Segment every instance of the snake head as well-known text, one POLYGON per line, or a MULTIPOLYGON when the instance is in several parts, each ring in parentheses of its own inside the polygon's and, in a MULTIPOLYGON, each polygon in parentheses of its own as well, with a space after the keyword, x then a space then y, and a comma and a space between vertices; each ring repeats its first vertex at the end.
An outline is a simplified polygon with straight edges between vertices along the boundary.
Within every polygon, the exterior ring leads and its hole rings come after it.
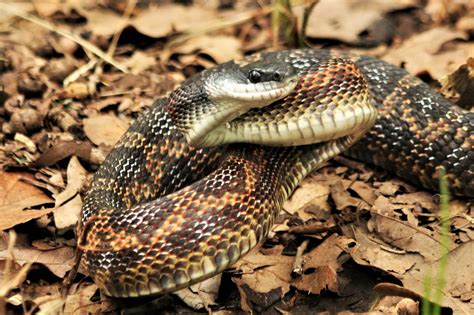
POLYGON ((209 95, 209 99, 219 104, 229 102, 234 105, 234 109, 239 109, 240 113, 245 112, 252 108, 264 107, 289 94, 295 88, 297 81, 297 74, 294 68, 289 63, 281 62, 258 61, 249 63, 231 63, 228 67, 224 67, 221 71, 213 71, 205 80, 205 88, 209 95))
POLYGON ((190 145, 199 146, 201 141, 208 132, 254 108, 264 107, 288 95, 295 87, 297 83, 297 71, 287 62, 248 61, 236 62, 232 61, 207 70, 183 82, 181 86, 172 93, 167 107, 167 111, 176 126, 186 137, 190 145))

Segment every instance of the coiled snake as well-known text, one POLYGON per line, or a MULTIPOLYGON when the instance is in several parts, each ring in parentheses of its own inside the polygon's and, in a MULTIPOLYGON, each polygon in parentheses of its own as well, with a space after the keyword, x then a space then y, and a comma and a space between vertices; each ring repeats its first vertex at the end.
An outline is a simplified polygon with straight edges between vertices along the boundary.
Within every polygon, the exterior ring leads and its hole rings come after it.
POLYGON ((368 130, 367 134, 349 149, 349 154, 357 158, 383 167, 406 179, 431 189, 436 189, 440 166, 446 170, 451 192, 474 197, 473 113, 457 108, 418 79, 408 75, 406 71, 376 59, 326 50, 306 49, 257 54, 239 61, 219 65, 185 81, 166 98, 158 101, 132 124, 97 172, 84 203, 81 222, 78 232, 83 266, 106 294, 119 297, 128 297, 171 292, 208 278, 224 270, 266 237, 283 203, 306 175, 327 160, 348 148, 368 130), (224 144, 236 142, 253 144, 224 144))

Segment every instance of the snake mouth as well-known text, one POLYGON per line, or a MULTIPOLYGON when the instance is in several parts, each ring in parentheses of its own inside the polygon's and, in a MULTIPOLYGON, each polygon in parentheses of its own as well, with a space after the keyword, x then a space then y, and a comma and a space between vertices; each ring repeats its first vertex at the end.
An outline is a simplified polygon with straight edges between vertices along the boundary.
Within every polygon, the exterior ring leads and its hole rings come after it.
POLYGON ((285 97, 293 91, 297 84, 298 80, 295 74, 280 81, 270 81, 258 83, 243 83, 227 80, 223 80, 215 84, 208 84, 207 89, 209 101, 209 110, 212 114, 203 115, 197 118, 195 123, 184 133, 189 144, 195 147, 200 147, 207 146, 203 141, 208 133, 223 124, 230 121, 254 108, 259 108, 267 106, 285 97))
POLYGON ((280 82, 272 81, 257 83, 237 83, 226 80, 219 84, 220 88, 223 92, 217 96, 211 96, 211 98, 221 100, 227 98, 236 102, 251 102, 248 107, 248 109, 265 106, 269 105, 268 101, 273 102, 289 94, 295 87, 297 83, 297 79, 295 75, 280 82))

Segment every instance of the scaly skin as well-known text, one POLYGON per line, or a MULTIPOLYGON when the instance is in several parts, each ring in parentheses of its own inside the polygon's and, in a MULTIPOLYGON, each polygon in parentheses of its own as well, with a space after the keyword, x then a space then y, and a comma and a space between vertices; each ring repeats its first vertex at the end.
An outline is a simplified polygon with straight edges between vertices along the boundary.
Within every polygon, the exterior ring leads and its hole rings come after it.
MULTIPOLYGON (((83 265, 98 285, 109 295, 123 297, 171 292, 208 278, 225 269, 265 238, 283 203, 306 174, 351 145, 354 137, 358 137, 374 123, 374 117, 368 109, 369 118, 358 121, 359 127, 350 124, 346 130, 338 133, 342 138, 325 143, 285 148, 267 148, 256 145, 232 145, 197 149, 187 144, 189 136, 180 130, 169 115, 170 99, 164 99, 157 102, 133 124, 108 157, 96 174, 84 204, 79 234, 79 248, 83 250, 83 265)), ((258 55, 250 58, 267 61, 273 59, 291 64, 301 77, 294 93, 267 107, 250 111, 237 119, 247 126, 260 122, 259 117, 275 117, 280 109, 281 116, 296 116, 304 104, 316 116, 326 109, 333 110, 333 104, 348 104, 347 100, 373 99, 378 108, 380 118, 375 128, 349 152, 367 161, 394 169, 400 176, 408 174, 429 187, 436 181, 428 170, 442 164, 447 167, 451 185, 455 192, 472 196, 472 132, 473 124, 472 115, 457 109, 448 109, 449 103, 418 80, 407 76, 404 71, 377 60, 321 50, 300 50, 258 55), (431 154, 428 164, 411 162, 416 156, 412 149, 431 154), (439 152, 429 151, 432 140, 444 150, 446 138, 450 149, 438 159, 439 152), (338 71, 320 72, 336 60, 338 71), (452 163, 445 162, 442 158, 450 154, 460 158, 452 163), (466 168, 460 170, 459 165, 465 165, 466 158, 469 163, 466 168), (303 82, 319 82, 317 87, 303 82), (425 100, 435 109, 428 110, 425 100), (312 80, 308 78, 313 74, 319 77, 312 80), (310 106, 321 105, 317 111, 310 106), (253 116, 257 111, 262 116, 253 116), (323 91, 314 94, 310 91, 323 91), (383 156, 382 149, 388 152, 383 156)), ((232 122, 225 125, 231 130, 235 126, 232 122)), ((285 119, 279 119, 282 125, 286 124, 285 119)), ((275 130, 285 130, 277 126, 275 130)))

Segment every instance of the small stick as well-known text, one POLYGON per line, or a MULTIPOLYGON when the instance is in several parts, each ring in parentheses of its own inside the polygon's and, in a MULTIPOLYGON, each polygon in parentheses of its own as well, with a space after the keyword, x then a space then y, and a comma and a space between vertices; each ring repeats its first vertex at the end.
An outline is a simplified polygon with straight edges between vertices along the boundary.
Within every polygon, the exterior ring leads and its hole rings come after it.
POLYGON ((297 249, 296 255, 295 258, 293 265, 293 273, 295 273, 299 275, 301 275, 303 271, 303 262, 304 264, 303 254, 306 249, 308 245, 309 241, 307 238, 297 249))
POLYGON ((330 224, 323 225, 322 226, 320 222, 315 222, 317 223, 313 223, 299 226, 290 227, 289 231, 290 233, 301 234, 318 234, 324 232, 326 232, 332 229, 336 226, 334 223, 330 224))

